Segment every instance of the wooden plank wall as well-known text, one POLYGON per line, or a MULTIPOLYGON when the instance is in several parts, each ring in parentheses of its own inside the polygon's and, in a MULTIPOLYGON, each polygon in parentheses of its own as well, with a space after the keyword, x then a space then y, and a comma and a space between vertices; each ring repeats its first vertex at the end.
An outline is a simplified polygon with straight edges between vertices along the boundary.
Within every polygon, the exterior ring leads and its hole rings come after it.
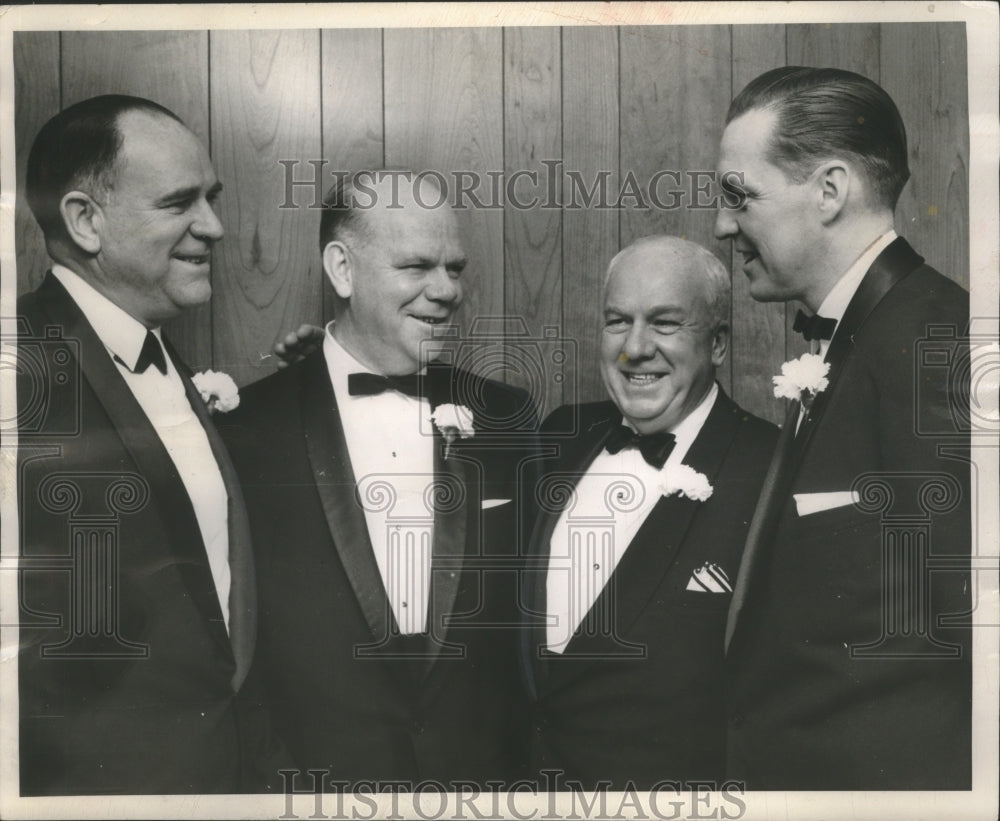
MULTIPOLYGON (((622 208, 545 208, 545 180, 572 171, 590 187, 602 171, 613 201, 630 175, 643 185, 658 171, 712 171, 726 109, 733 94, 758 73, 781 64, 833 65, 859 71, 880 82, 898 103, 908 127, 913 175, 897 211, 897 227, 931 263, 968 287, 969 234, 966 39, 962 23, 565 28, 115 32, 17 32, 14 39, 18 185, 34 132, 60 107, 97 93, 121 92, 151 97, 177 112, 207 144, 225 188, 219 213, 227 232, 214 258, 212 303, 172 323, 168 331, 192 367, 226 369, 243 385, 272 372, 269 350, 280 333, 305 321, 320 323, 331 313, 317 246, 319 216, 311 186, 297 186, 288 207, 284 160, 297 160, 296 180, 311 180, 321 158, 329 172, 384 165, 472 172, 537 172, 536 187, 522 174, 513 192, 521 202, 535 195, 543 201, 528 208, 466 208, 458 213, 470 262, 462 320, 465 334, 498 326, 472 323, 479 318, 518 318, 528 339, 541 341, 498 360, 485 342, 475 365, 482 372, 522 384, 535 382, 543 412, 565 401, 603 397, 596 357, 601 281, 606 263, 619 248, 646 233, 667 232, 698 240, 732 264, 731 248, 712 237, 714 212, 690 195, 674 209, 649 208, 626 195, 622 208), (566 356, 565 379, 552 379, 551 364, 566 356), (541 354, 549 369, 531 360, 541 354)), ((733 346, 719 379, 743 406, 776 420, 781 414, 769 382, 783 360, 803 350, 789 328, 796 306, 753 303, 738 267, 734 279, 733 346)), ((42 241, 19 190, 16 214, 19 294, 36 286, 48 265, 42 241)), ((568 179, 558 180, 562 203, 571 197, 568 179)), ((670 177, 660 185, 663 200, 672 186, 670 177)), ((482 186, 479 199, 490 203, 490 191, 482 186)))

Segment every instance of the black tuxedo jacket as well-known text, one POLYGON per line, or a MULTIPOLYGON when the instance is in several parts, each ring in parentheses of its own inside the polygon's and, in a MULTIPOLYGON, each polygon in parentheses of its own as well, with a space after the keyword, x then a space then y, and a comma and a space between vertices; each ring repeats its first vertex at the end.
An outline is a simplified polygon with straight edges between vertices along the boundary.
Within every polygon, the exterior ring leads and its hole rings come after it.
POLYGON ((257 743, 263 739, 263 715, 247 680, 255 643, 255 599, 249 527, 235 471, 182 362, 167 344, 195 411, 203 423, 229 493, 230 560, 232 579, 230 635, 226 630, 202 538, 189 497, 165 448, 97 336, 62 285, 50 273, 38 290, 18 300, 18 339, 20 582, 19 676, 21 793, 27 795, 236 792, 257 789, 257 743))
POLYGON ((721 781, 724 764, 725 723, 723 634, 730 594, 687 591, 693 572, 707 562, 715 562, 734 583, 747 530, 778 429, 738 407, 722 390, 683 462, 708 477, 714 494, 704 503, 675 495, 662 498, 642 524, 600 596, 560 657, 543 650, 546 579, 551 534, 567 501, 566 482, 574 486, 601 450, 610 432, 621 423, 621 412, 609 401, 578 406, 579 435, 560 442, 543 436, 548 430, 564 430, 572 407, 559 408, 542 424, 543 444, 559 453, 546 463, 538 494, 544 502, 531 538, 527 610, 536 617, 525 629, 522 658, 534 696, 532 759, 535 775, 550 767, 591 790, 603 782, 613 789, 649 789, 659 781, 721 781), (600 627, 587 629, 588 618, 600 627))
MULTIPOLYGON (((453 442, 445 459, 443 438, 435 430, 435 481, 442 485, 434 508, 429 636, 400 638, 373 553, 325 360, 320 350, 299 363, 251 386, 222 430, 244 484, 256 549, 260 607, 258 652, 279 733, 301 769, 325 769, 327 780, 358 788, 363 782, 484 780, 513 778, 525 761, 525 709, 517 669, 516 588, 519 469, 529 469, 536 414, 526 392, 445 367, 428 369, 445 394, 436 399, 477 407, 474 437, 453 442), (512 500, 483 510, 484 500, 512 500)), ((308 789, 314 784, 305 775, 295 788, 308 789)))
POLYGON ((968 326, 968 293, 924 263, 903 239, 896 240, 876 259, 848 307, 828 350, 830 385, 818 396, 796 434, 797 403, 793 403, 751 529, 726 633, 731 681, 728 776, 745 781, 749 789, 968 789, 970 785, 971 655, 969 621, 970 478, 968 427, 968 395, 959 378, 968 353, 960 339, 968 326), (792 494, 847 491, 858 491, 862 502, 799 517, 792 494))

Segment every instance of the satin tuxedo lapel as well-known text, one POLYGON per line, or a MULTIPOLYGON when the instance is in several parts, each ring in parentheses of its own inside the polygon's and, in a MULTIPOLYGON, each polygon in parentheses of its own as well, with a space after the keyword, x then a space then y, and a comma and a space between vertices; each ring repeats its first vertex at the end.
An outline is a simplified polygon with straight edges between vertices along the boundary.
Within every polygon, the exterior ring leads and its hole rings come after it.
MULTIPOLYGON (((546 677, 552 689, 585 671, 591 662, 618 656, 634 657, 643 650, 637 646, 629 649, 625 634, 648 605, 669 572, 702 503, 679 495, 660 498, 639 529, 591 610, 612 613, 613 635, 585 635, 577 632, 566 647, 564 658, 580 659, 573 664, 546 663, 550 669, 546 677)), ((712 482, 721 468, 736 432, 736 419, 733 402, 720 392, 713 408, 682 462, 703 474, 712 482)), ((587 461, 577 464, 577 479, 587 468, 620 418, 620 414, 604 425, 596 448, 589 448, 587 461)), ((550 539, 555 522, 546 528, 550 539)), ((557 514, 547 517, 557 520, 557 514)))
POLYGON ((818 394, 796 433, 791 456, 790 470, 793 474, 801 461, 801 457, 820 422, 844 370, 844 363, 854 350, 854 337, 879 303, 899 280, 922 264, 923 260, 903 238, 897 238, 879 255, 866 274, 850 302, 836 330, 827 353, 826 361, 830 363, 829 382, 827 389, 818 394))
POLYGON ((557 446, 562 454, 544 466, 541 473, 559 482, 560 490, 542 488, 542 496, 553 501, 542 505, 535 522, 529 544, 529 566, 532 572, 526 604, 531 617, 529 624, 522 632, 521 652, 522 666, 532 690, 542 686, 547 674, 547 666, 539 664, 539 652, 546 642, 547 632, 545 623, 547 608, 547 573, 551 538, 564 506, 554 504, 557 496, 562 499, 562 485, 566 483, 566 500, 570 498, 570 490, 574 492, 583 472, 600 452, 614 425, 620 422, 622 413, 609 401, 601 415, 577 438, 559 441, 557 446))
POLYGON ((343 567, 375 641, 381 641, 390 634, 390 618, 388 600, 369 537, 364 512, 356 493, 356 483, 337 405, 322 352, 316 352, 303 363, 303 372, 300 380, 302 421, 308 455, 330 535, 343 567))
MULTIPOLYGON (((380 642, 395 631, 396 627, 369 535, 364 511, 357 494, 357 483, 327 367, 320 351, 303 363, 301 408, 308 455, 332 541, 375 641, 380 642)), ((443 650, 449 617, 453 611, 461 574, 458 567, 465 548, 468 508, 465 477, 458 443, 451 446, 448 459, 444 458, 444 439, 434 431, 435 499, 429 623, 432 627, 427 645, 427 662, 420 667, 425 676, 443 650)))
POLYGON ((227 510, 229 562, 231 583, 229 598, 229 639, 236 665, 232 681, 233 691, 239 691, 251 666, 256 638, 256 585, 249 520, 240 482, 227 450, 197 389, 192 382, 190 370, 178 356, 172 345, 164 338, 164 344, 182 380, 188 400, 204 429, 227 490, 227 510))
POLYGON ((773 456, 764 479, 760 497, 750 525, 745 548, 727 619, 725 638, 725 646, 727 653, 745 602, 752 575, 756 567, 756 559, 761 549, 765 535, 770 532, 778 512, 782 486, 781 478, 783 465, 787 462, 795 436, 795 428, 801 405, 796 401, 790 403, 773 456))
POLYGON ((55 277, 50 272, 40 290, 44 296, 44 309, 54 324, 62 327, 65 338, 79 340, 81 372, 110 420, 116 432, 150 488, 149 504, 157 507, 181 576, 215 641, 227 655, 232 651, 194 509, 167 451, 100 340, 79 309, 55 277))
POLYGON ((866 274, 848 306, 834 334, 826 358, 830 365, 828 387, 817 395, 809 411, 796 430, 800 406, 798 402, 791 403, 774 456, 763 486, 761 496, 751 524, 739 578, 735 589, 726 631, 726 649, 730 647, 758 560, 762 555, 764 546, 773 535, 777 520, 808 447, 836 390, 846 362, 854 350, 854 337, 880 302, 900 280, 924 262, 903 238, 897 238, 879 255, 866 274))

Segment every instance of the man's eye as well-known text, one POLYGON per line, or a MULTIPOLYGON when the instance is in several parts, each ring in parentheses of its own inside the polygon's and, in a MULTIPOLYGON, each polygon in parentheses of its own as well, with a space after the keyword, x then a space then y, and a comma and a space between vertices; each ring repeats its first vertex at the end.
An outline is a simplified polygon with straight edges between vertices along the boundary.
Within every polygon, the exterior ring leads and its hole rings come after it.
POLYGON ((734 189, 725 189, 723 196, 724 206, 731 210, 742 210, 746 205, 748 200, 748 196, 746 192, 734 189))
POLYGON ((614 330, 624 328, 626 325, 626 320, 621 317, 609 317, 605 319, 605 329, 614 330))
POLYGON ((661 333, 671 333, 677 330, 682 324, 676 320, 665 320, 657 320, 652 323, 655 330, 661 333))

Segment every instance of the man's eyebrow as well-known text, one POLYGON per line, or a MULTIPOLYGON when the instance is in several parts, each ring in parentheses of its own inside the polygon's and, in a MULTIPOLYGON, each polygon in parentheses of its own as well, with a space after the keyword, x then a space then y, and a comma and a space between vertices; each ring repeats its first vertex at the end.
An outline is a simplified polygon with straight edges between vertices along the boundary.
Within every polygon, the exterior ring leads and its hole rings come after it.
MULTIPOLYGON (((192 201, 198 198, 201 191, 200 186, 194 185, 187 187, 176 189, 162 196, 156 200, 156 205, 166 205, 177 202, 192 201)), ((217 182, 206 191, 206 197, 211 197, 221 192, 223 187, 222 182, 217 182)))

